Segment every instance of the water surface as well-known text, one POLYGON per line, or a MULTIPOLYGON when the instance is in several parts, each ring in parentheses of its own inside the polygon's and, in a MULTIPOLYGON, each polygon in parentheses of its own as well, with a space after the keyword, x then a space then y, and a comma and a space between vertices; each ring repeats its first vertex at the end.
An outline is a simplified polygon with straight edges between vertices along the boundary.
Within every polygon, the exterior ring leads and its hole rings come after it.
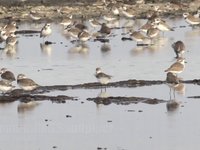
MULTIPOLYGON (((64 104, 59 104, 48 101, 44 101, 31 104, 24 104, 20 102, 6 103, 0 103, 0 116, 0 149, 4 150, 17 149, 23 150, 70 149, 97 149, 97 147, 105 148, 113 150, 150 149, 175 150, 180 149, 184 150, 200 148, 199 140, 200 136, 200 119, 198 118, 200 101, 197 99, 189 99, 188 96, 198 95, 199 91, 199 85, 193 85, 185 84, 182 89, 176 90, 174 94, 167 85, 161 85, 133 88, 109 88, 102 93, 100 89, 81 89, 62 91, 53 91, 47 95, 65 95, 78 97, 78 101, 68 101, 64 104), (88 97, 96 97, 99 96, 133 96, 155 98, 166 100, 166 102, 155 105, 151 105, 142 103, 126 105, 119 105, 115 104, 105 105, 98 105, 91 101, 87 101, 88 97), (166 107, 166 103, 174 99, 180 103, 179 107, 173 111, 168 111, 166 107)), ((170 66, 175 60, 175 54, 170 45, 177 40, 182 40, 186 46, 186 50, 185 57, 187 62, 185 70, 180 75, 184 80, 199 78, 200 50, 199 52, 200 29, 188 27, 182 18, 167 20, 168 23, 175 28, 175 32, 167 32, 157 40, 155 45, 150 47, 137 47, 135 41, 122 41, 121 37, 128 37, 128 35, 121 35, 126 31, 123 29, 116 29, 112 31, 115 36, 109 37, 110 41, 107 46, 110 46, 110 50, 106 52, 101 50, 103 43, 95 42, 91 40, 87 42, 88 50, 82 52, 78 52, 73 49, 76 44, 70 42, 63 34, 63 28, 58 24, 52 24, 53 32, 49 38, 42 40, 37 33, 32 36, 22 35, 18 35, 18 43, 15 50, 9 53, 5 50, 0 51, 1 67, 6 67, 13 71, 15 74, 22 73, 35 80, 39 85, 51 85, 76 84, 96 81, 94 75, 96 67, 101 67, 107 73, 114 76, 112 81, 116 81, 132 79, 159 80, 165 80, 166 76, 164 70, 170 66), (43 44, 45 40, 51 41, 56 43, 45 47, 43 44), (185 25, 185 28, 180 28, 180 25, 185 25)), ((18 30, 29 29, 40 30, 43 24, 20 24, 18 30)), ((133 27, 137 30, 146 20, 133 21, 133 27)), ((125 26, 126 20, 119 21, 119 27, 125 26)), ((2 42, 1 47, 5 46, 2 42)), ((95 30, 90 27, 89 30, 95 30)))

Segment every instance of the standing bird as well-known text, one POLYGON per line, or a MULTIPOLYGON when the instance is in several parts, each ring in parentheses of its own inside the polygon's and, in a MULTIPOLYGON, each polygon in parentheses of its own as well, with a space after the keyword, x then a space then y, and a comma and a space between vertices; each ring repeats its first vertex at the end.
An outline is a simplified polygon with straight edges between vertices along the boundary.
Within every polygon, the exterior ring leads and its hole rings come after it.
POLYGON ((156 23, 152 23, 152 27, 150 27, 147 31, 146 35, 151 39, 151 43, 152 43, 152 39, 158 36, 160 32, 159 28, 158 30, 157 28, 155 24, 156 23))
POLYGON ((144 41, 146 37, 139 31, 134 31, 132 32, 131 32, 130 36, 132 40, 136 41, 138 46, 139 42, 143 42, 144 41))
POLYGON ((101 26, 101 24, 98 20, 94 19, 90 19, 88 20, 90 24, 93 28, 96 28, 101 26))
POLYGON ((7 31, 5 32, 9 34, 11 33, 15 33, 16 29, 17 31, 17 26, 15 21, 13 21, 8 24, 4 26, 3 30, 7 31))
POLYGON ((186 22, 191 25, 194 26, 195 25, 199 25, 200 23, 200 18, 198 18, 188 13, 183 13, 183 16, 186 22))
POLYGON ((178 41, 172 44, 172 49, 173 47, 175 54, 176 52, 176 58, 182 57, 182 55, 185 51, 185 46, 183 42, 182 41, 178 41))
POLYGON ((49 23, 46 23, 48 24, 44 24, 46 25, 41 29, 40 36, 41 37, 45 38, 45 37, 49 36, 52 32, 52 31, 51 27, 49 23))
POLYGON ((167 23, 163 21, 159 18, 156 18, 155 21, 155 25, 161 32, 162 30, 164 35, 164 31, 174 31, 174 29, 170 27, 167 23))
POLYGON ((134 18, 136 13, 135 9, 129 8, 128 9, 125 5, 123 8, 122 6, 122 13, 125 17, 130 18, 134 18))
POLYGON ((170 72, 174 74, 178 74, 182 72, 184 70, 185 66, 185 59, 181 57, 179 58, 178 58, 176 62, 169 67, 169 68, 164 71, 166 72, 170 72))
POLYGON ((26 91, 31 91, 37 88, 38 86, 39 88, 39 85, 33 81, 34 80, 28 78, 23 74, 19 74, 17 77, 17 83, 19 86, 21 88, 26 91))
POLYGON ((102 85, 107 85, 110 81, 112 77, 112 76, 106 74, 102 72, 101 68, 97 67, 99 68, 96 68, 96 72, 95 76, 97 79, 101 84, 102 85))
POLYGON ((16 80, 14 74, 6 68, 2 68, 0 71, 1 77, 3 80, 9 83, 10 83, 16 80))
POLYGON ((64 26, 65 27, 66 27, 72 24, 73 23, 72 19, 72 15, 71 15, 67 17, 62 20, 60 24, 64 26))
POLYGON ((81 31, 80 33, 79 31, 78 37, 80 41, 84 42, 88 41, 91 37, 90 33, 86 31, 81 31))
POLYGON ((103 23, 101 26, 101 29, 97 32, 99 32, 103 35, 109 35, 111 32, 111 28, 110 28, 105 24, 107 23, 103 23))

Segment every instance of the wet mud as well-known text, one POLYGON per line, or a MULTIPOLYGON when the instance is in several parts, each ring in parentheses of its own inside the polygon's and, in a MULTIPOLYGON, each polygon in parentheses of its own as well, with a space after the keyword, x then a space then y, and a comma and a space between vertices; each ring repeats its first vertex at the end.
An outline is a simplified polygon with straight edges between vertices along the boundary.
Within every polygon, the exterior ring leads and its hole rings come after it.
MULTIPOLYGON (((139 80, 134 79, 130 80, 122 81, 108 83, 106 86, 102 86, 101 84, 97 82, 80 84, 74 85, 63 85, 43 86, 39 87, 36 89, 32 91, 25 91, 21 89, 15 89, 12 91, 4 94, 0 96, 0 103, 18 101, 27 101, 25 102, 34 101, 38 101, 49 100, 53 102, 60 103, 65 103, 66 100, 75 100, 79 99, 76 97, 72 97, 65 95, 50 96, 46 95, 40 95, 42 94, 49 93, 53 91, 63 91, 77 89, 98 89, 105 90, 111 87, 120 88, 134 88, 144 86, 148 86, 166 84, 177 84, 175 83, 170 83, 166 81, 156 80, 139 80)), ((133 103, 136 104, 140 102, 148 104, 156 104, 164 102, 166 102, 166 100, 159 99, 155 98, 133 97, 115 97, 109 96, 111 97, 100 98, 102 97, 88 98, 86 99, 89 101, 93 101, 97 104, 101 104, 108 105, 112 103, 118 104, 125 105, 133 103)), ((190 80, 180 81, 180 83, 200 85, 200 79, 193 79, 195 80, 190 80)), ((190 98, 200 98, 199 96, 190 96, 192 97, 187 97, 190 98)))
POLYGON ((153 98, 136 97, 109 97, 105 98, 98 97, 94 98, 87 98, 88 101, 92 101, 96 103, 97 104, 109 105, 109 104, 113 103, 119 105, 125 105, 134 104, 143 103, 150 104, 154 105, 152 104, 157 104, 166 102, 166 100, 156 99, 157 98, 151 99, 153 98))
MULTIPOLYGON (((0 17, 1 21, 14 20, 21 22, 33 22, 29 15, 30 11, 35 11, 40 14, 40 22, 59 22, 70 14, 72 14, 74 18, 78 18, 87 19, 93 17, 99 17, 109 12, 113 5, 112 0, 105 3, 102 1, 86 0, 88 1, 55 1, 47 0, 49 1, 44 0, 24 1, 9 1, 1 0, 0 3, 1 4, 0 9, 0 17)), ((139 6, 133 1, 127 1, 116 1, 115 5, 119 7, 123 5, 129 5, 132 9, 136 10, 136 18, 146 18, 154 5, 159 5, 162 9, 159 15, 166 17, 180 16, 184 12, 194 12, 200 5, 200 3, 192 1, 180 1, 182 2, 172 1, 146 1, 146 3, 139 6), (167 7, 170 2, 171 8, 167 7)))

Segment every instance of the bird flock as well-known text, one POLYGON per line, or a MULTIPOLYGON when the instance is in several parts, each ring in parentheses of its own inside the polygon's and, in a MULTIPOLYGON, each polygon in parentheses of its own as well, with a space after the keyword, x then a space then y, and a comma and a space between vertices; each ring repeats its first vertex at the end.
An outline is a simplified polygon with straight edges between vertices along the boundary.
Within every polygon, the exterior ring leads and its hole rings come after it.
MULTIPOLYGON (((120 5, 120 6, 110 3, 108 5, 112 4, 106 12, 102 14, 100 18, 89 18, 86 22, 88 22, 92 28, 98 32, 93 32, 88 30, 86 23, 82 21, 78 21, 72 17, 74 15, 68 14, 59 24, 62 25, 64 34, 70 36, 70 39, 74 39, 79 43, 84 43, 92 39, 100 39, 105 38, 112 36, 113 32, 117 27, 113 23, 117 20, 124 18, 128 20, 136 20, 136 10, 132 9, 129 5, 120 5)), ((152 12, 153 12, 150 16, 146 16, 146 23, 141 26, 138 30, 132 28, 125 34, 128 34, 129 38, 136 42, 137 46, 150 45, 155 44, 154 42, 159 39, 161 32, 164 37, 164 32, 172 31, 173 33, 174 28, 169 25, 159 14, 159 7, 157 6, 152 7, 152 12)), ((169 82, 180 82, 176 80, 178 74, 184 70, 185 66, 185 59, 183 56, 186 48, 183 42, 179 40, 175 42, 171 46, 175 53, 176 62, 171 65, 165 70, 164 70, 167 74, 167 80, 170 79, 169 82), (171 80, 171 76, 175 78, 175 80, 171 80)), ((15 21, 11 21, 7 24, 1 28, 0 37, 1 41, 6 43, 6 45, 13 47, 17 42, 17 35, 16 37, 17 26, 15 21)), ((0 82, 0 91, 5 92, 10 91, 15 87, 11 84, 16 80, 13 73, 6 68, 2 68, 0 72, 2 80, 0 82)), ((35 89, 40 86, 31 79, 22 74, 17 75, 17 82, 18 86, 24 90, 30 91, 35 89)), ((200 11, 198 10, 196 14, 191 14, 187 12, 183 13, 183 17, 188 24, 192 26, 199 25, 200 23, 200 11)), ((97 66, 95 76, 99 82, 103 85, 107 85, 110 81, 112 77, 102 71, 100 67, 97 66)), ((46 23, 40 31, 40 37, 44 39, 52 34, 51 23, 46 23)), ((30 11, 29 17, 35 22, 39 21, 43 17, 35 11, 30 11)), ((136 4, 139 5, 144 3, 144 0, 138 0, 136 4)))

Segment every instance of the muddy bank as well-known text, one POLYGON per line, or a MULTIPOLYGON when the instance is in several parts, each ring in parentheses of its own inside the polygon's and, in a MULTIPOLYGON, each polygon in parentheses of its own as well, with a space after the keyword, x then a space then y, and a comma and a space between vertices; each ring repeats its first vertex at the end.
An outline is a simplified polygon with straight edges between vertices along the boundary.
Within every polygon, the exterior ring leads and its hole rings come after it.
MULTIPOLYGON (((49 100, 53 102, 60 103, 65 103, 66 100, 75 100, 79 99, 76 97, 72 97, 65 95, 50 96, 46 95, 40 95, 42 94, 49 93, 53 91, 63 91, 77 89, 98 89, 105 90, 111 87, 122 88, 134 88, 144 86, 150 86, 155 85, 168 84, 168 82, 159 80, 151 80, 153 81, 145 80, 137 80, 134 79, 130 80, 116 82, 112 82, 104 86, 97 82, 92 83, 88 83, 73 85, 60 85, 46 86, 42 86, 32 91, 25 91, 21 89, 14 89, 13 91, 5 93, 0 96, 0 102, 4 102, 23 101, 36 101, 49 100)), ((166 102, 166 100, 162 100, 154 98, 154 99, 150 98, 138 97, 106 97, 104 98, 98 97, 94 98, 86 98, 88 99, 86 100, 93 101, 98 104, 111 104, 109 103, 124 104, 136 103, 140 102, 150 104, 157 104, 162 102, 166 102)), ((192 80, 180 81, 180 83, 200 85, 200 79, 196 79, 192 80)), ((192 98, 194 97, 190 97, 188 98, 192 98)), ((198 98, 200 97, 196 97, 194 98, 198 98)))
POLYGON ((33 22, 29 15, 30 11, 34 11, 38 13, 41 18, 39 21, 42 22, 58 22, 70 14, 72 14, 74 18, 78 18, 87 19, 93 17, 100 17, 105 14, 109 12, 112 7, 115 6, 120 7, 126 5, 132 8, 135 12, 135 18, 147 18, 148 14, 152 11, 155 5, 160 7, 159 15, 167 17, 172 16, 182 15, 182 13, 187 11, 191 12, 195 12, 200 5, 200 2, 196 1, 184 1, 181 3, 174 1, 170 3, 167 1, 148 1, 144 4, 139 5, 135 4, 135 1, 117 1, 113 4, 111 1, 104 3, 101 1, 96 1, 92 0, 84 1, 46 1, 42 0, 38 1, 27 1, 23 2, 17 1, 7 1, 2 0, 4 1, 0 1, 1 6, 0 7, 0 18, 2 22, 11 19, 23 22, 33 22))
POLYGON ((88 101, 93 101, 97 104, 101 104, 108 105, 112 103, 119 105, 125 105, 134 104, 143 103, 150 104, 154 105, 152 104, 157 104, 166 102, 166 100, 156 99, 157 98, 151 99, 153 98, 136 97, 109 97, 105 98, 97 97, 95 98, 87 98, 88 101))

